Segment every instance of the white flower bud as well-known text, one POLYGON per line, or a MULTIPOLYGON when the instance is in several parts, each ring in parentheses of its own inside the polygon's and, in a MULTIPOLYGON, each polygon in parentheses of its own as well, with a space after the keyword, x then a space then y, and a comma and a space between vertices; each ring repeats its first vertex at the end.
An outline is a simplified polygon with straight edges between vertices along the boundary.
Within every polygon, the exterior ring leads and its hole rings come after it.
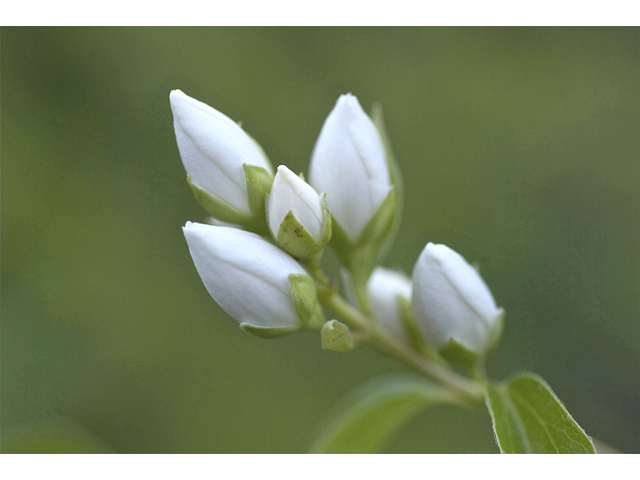
POLYGON ((408 343, 409 339, 405 325, 403 321, 403 314, 400 302, 404 298, 407 302, 411 300, 412 286, 411 281, 404 275, 398 272, 381 267, 376 267, 373 271, 367 285, 368 293, 374 313, 380 325, 399 340, 408 343))
POLYGON ((285 166, 279 166, 269 195, 268 208, 268 222, 273 237, 277 239, 279 230, 286 216, 291 212, 300 225, 309 233, 318 246, 322 240, 325 216, 321 198, 311 186, 285 166))
MULTIPOLYGON (((281 329, 286 333, 303 327, 319 309, 313 282, 302 267, 291 257, 256 234, 233 228, 187 222, 183 230, 196 268, 208 292, 224 310, 244 327, 256 334, 256 329, 262 329, 266 332, 281 329), (296 290, 299 283, 310 287, 302 293, 296 290)), ((314 324, 320 327, 325 319, 314 319, 314 324)))
POLYGON ((232 207, 243 215, 252 216, 246 182, 244 165, 260 167, 272 174, 271 166, 258 145, 244 131, 239 125, 217 110, 188 96, 179 90, 173 90, 170 94, 170 101, 174 119, 175 132, 178 146, 183 163, 193 185, 232 207))
POLYGON ((413 277, 413 308, 418 328, 429 345, 436 350, 440 350, 452 339, 471 352, 481 355, 491 348, 500 333, 503 310, 497 307, 491 292, 476 270, 460 255, 446 246, 429 243, 422 252, 414 268, 413 277))
POLYGON ((318 193, 326 192, 326 201, 333 218, 339 224, 352 244, 356 243, 365 228, 389 193, 392 186, 384 146, 379 133, 371 119, 363 110, 355 96, 347 94, 340 97, 324 124, 313 151, 309 174, 309 182, 318 193))

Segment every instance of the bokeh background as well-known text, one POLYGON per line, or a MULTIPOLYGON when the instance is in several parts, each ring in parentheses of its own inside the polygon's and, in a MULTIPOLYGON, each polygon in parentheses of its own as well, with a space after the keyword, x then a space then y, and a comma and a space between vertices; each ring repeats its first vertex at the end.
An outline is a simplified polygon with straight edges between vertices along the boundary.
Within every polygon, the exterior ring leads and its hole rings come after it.
MULTIPOLYGON (((508 320, 502 342, 488 360, 489 374, 496 379, 525 368, 543 375, 587 433, 623 452, 640 452, 639 178, 639 29, 610 28, 3 28, 1 32, 2 236, 1 412, 2 451, 224 452, 305 452, 330 407, 353 387, 379 374, 405 371, 404 366, 367 348, 348 354, 321 351, 317 332, 268 341, 246 334, 210 299, 192 264, 180 227, 188 220, 201 221, 206 217, 187 185, 175 141, 168 95, 175 87, 242 122, 246 130, 262 144, 274 162, 304 172, 323 121, 341 93, 353 92, 367 109, 375 101, 381 101, 392 145, 404 175, 406 208, 399 237, 385 264, 409 271, 427 241, 445 243, 478 264, 508 320)), ((386 446, 385 452, 497 452, 487 415, 441 406, 421 414, 386 446)))

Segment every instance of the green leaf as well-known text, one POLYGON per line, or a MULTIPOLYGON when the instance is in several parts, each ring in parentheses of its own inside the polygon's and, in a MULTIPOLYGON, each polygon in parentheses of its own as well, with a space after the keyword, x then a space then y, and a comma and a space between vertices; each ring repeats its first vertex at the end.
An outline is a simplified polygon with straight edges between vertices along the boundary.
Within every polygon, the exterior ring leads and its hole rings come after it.
POLYGON ((421 410, 429 406, 442 403, 452 403, 456 401, 447 390, 426 381, 419 377, 408 375, 392 375, 378 378, 359 387, 342 401, 342 406, 327 424, 310 449, 310 453, 376 453, 398 429, 421 410))
POLYGON ((541 378, 534 374, 526 373, 497 385, 488 385, 486 390, 487 404, 492 420, 496 441, 502 453, 596 453, 592 441, 575 421, 549 387, 541 378))

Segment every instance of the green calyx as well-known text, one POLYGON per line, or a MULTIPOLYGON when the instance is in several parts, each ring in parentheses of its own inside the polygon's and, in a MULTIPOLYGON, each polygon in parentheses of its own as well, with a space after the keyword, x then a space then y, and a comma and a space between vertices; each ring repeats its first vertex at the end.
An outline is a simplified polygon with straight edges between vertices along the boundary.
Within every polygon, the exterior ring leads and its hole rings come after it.
POLYGON ((277 233, 276 241, 279 247, 294 257, 304 261, 315 255, 324 248, 331 238, 332 234, 332 220, 323 195, 321 202, 323 214, 321 238, 319 244, 302 224, 297 220, 292 211, 289 211, 281 223, 277 233))
POLYGON ((301 329, 298 327, 266 327, 253 325, 246 323, 241 323, 240 328, 247 332, 262 338, 270 339, 277 338, 291 334, 296 332, 301 329))
POLYGON ((372 120, 377 129, 384 148, 392 186, 388 194, 363 230, 355 244, 351 241, 340 224, 334 218, 331 244, 343 264, 351 274, 352 287, 359 304, 365 313, 371 313, 371 308, 366 289, 368 279, 374 267, 382 262, 393 243, 399 229, 403 204, 403 184, 399 168, 393 154, 383 120, 382 110, 379 104, 374 104, 372 114, 372 120))
POLYGON ((317 293, 315 284, 311 277, 305 274, 290 274, 289 279, 292 293, 296 311, 304 329, 320 329, 325 321, 325 317, 317 297, 317 293))
POLYGON ((322 349, 343 352, 350 351, 353 347, 353 342, 351 333, 348 327, 342 323, 336 320, 330 320, 324 324, 321 331, 322 349))
POLYGON ((389 170, 391 183, 395 188, 396 203, 394 207, 392 222, 387 231, 384 240, 380 246, 378 254, 380 263, 382 261, 391 247, 395 239, 400 228, 404 198, 404 188, 403 181, 400 169, 392 150, 388 134, 385 125, 383 115, 382 106, 377 102, 373 104, 371 118, 378 131, 385 150, 387 163, 389 170))
POLYGON ((261 167, 251 165, 244 163, 243 167, 245 175, 249 205, 254 221, 259 221, 264 223, 266 229, 265 199, 266 195, 270 192, 274 177, 270 172, 261 167))
POLYGON ((243 164, 247 191, 247 197, 251 214, 249 215, 238 210, 211 193, 200 188, 193 183, 187 174, 187 180, 197 200, 207 211, 211 216, 220 221, 237 225, 247 230, 260 234, 264 234, 268 232, 265 215, 265 196, 269 193, 273 180, 273 175, 264 168, 252 165, 243 164))
POLYGON ((379 104, 374 104, 371 117, 377 129, 384 147, 392 188, 373 216, 363 230, 359 238, 355 243, 351 242, 340 225, 334 221, 332 244, 342 262, 351 272, 355 290, 362 289, 374 267, 382 262, 394 241, 400 226, 403 203, 403 184, 401 174, 390 145, 383 118, 382 109, 379 104))
POLYGON ((402 296, 398 295, 396 298, 401 314, 401 320, 408 338, 410 346, 416 351, 427 356, 433 360, 437 360, 438 358, 437 353, 432 350, 425 342, 418 329, 410 300, 402 296))
POLYGON ((474 376, 477 371, 478 366, 481 365, 485 355, 488 351, 495 347, 499 341, 504 327, 505 312, 502 308, 496 320, 496 324, 490 333, 490 337, 484 349, 478 352, 474 352, 464 345, 457 341, 452 337, 441 349, 439 353, 442 357, 454 365, 460 366, 468 371, 474 376))
POLYGON ((493 349, 499 342, 501 338, 504 328, 506 313, 505 309, 500 309, 499 315, 497 319, 497 323, 494 327, 491 333, 491 337, 486 351, 493 349))
POLYGON ((472 351, 452 337, 451 337, 447 343, 441 348, 439 352, 441 356, 452 364, 463 368, 471 373, 475 372, 476 367, 482 356, 477 353, 472 351))
POLYGON ((398 202, 397 188, 392 187, 389 193, 367 225, 363 230, 357 242, 351 243, 344 231, 337 221, 333 221, 331 244, 339 256, 341 261, 350 272, 355 292, 363 309, 367 310, 366 301, 359 292, 365 292, 367 281, 374 267, 381 262, 386 252, 384 249, 389 242, 390 237, 394 233, 396 214, 398 202))
POLYGON ((205 208, 210 215, 221 221, 229 223, 243 225, 251 222, 252 217, 236 209, 214 195, 196 186, 191 180, 190 175, 187 174, 187 181, 199 203, 205 208))
POLYGON ((241 323, 240 328, 247 332, 262 338, 270 339, 282 337, 303 330, 320 329, 325 321, 324 315, 321 307, 318 301, 316 289, 314 282, 308 275, 302 274, 291 274, 289 277, 290 285, 296 312, 300 320, 300 325, 294 326, 284 326, 278 327, 253 325, 248 323, 241 323))

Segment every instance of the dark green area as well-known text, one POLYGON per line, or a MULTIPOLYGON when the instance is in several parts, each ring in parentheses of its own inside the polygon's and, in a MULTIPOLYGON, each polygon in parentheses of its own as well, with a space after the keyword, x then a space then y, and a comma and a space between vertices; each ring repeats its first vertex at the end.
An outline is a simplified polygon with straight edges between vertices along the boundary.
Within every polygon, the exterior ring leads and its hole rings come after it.
MULTIPOLYGON (((622 451, 640 453, 640 332, 638 295, 640 290, 639 30, 618 28, 437 28, 427 29, 209 28, 179 29, 147 28, 1 29, 1 199, 2 213, 1 398, 2 446, 46 445, 47 439, 20 443, 35 426, 63 418, 117 452, 303 452, 311 445, 314 432, 335 401, 357 385, 378 374, 405 371, 403 366, 366 348, 345 354, 321 350, 318 331, 267 341, 243 332, 210 298, 195 271, 180 227, 188 220, 201 221, 206 215, 187 185, 174 137, 168 91, 177 87, 239 121, 264 148, 274 164, 305 172, 320 126, 341 93, 354 92, 367 110, 375 100, 383 104, 387 131, 404 178, 405 208, 399 236, 385 263, 409 271, 427 241, 446 244, 476 262, 507 317, 503 339, 488 360, 489 375, 498 379, 518 370, 535 371, 545 378, 586 433, 622 451)), ((386 447, 389 452, 497 452, 488 415, 439 406, 420 414, 386 447)))

